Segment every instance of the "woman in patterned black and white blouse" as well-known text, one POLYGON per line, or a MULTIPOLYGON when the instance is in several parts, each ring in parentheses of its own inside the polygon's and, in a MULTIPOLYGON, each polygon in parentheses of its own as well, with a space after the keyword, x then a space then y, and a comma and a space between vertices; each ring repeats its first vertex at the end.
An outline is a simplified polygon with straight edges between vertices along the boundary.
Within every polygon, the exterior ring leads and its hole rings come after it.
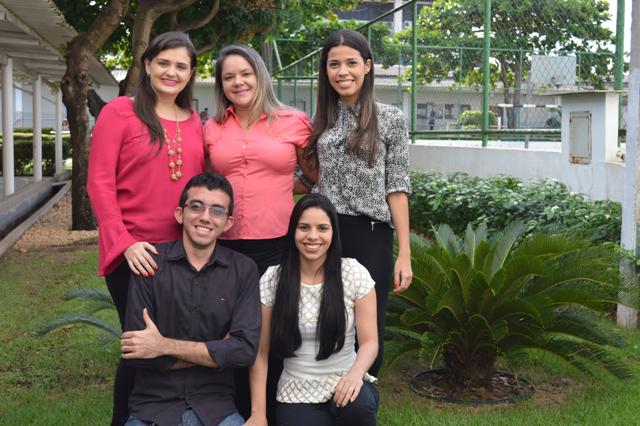
POLYGON ((305 155, 319 166, 319 179, 312 191, 326 195, 335 206, 339 215, 343 256, 354 258, 368 269, 376 284, 379 345, 380 349, 376 360, 368 372, 375 376, 381 367, 382 357, 384 321, 390 281, 394 282, 394 291, 404 291, 411 283, 412 276, 409 235, 408 194, 410 190, 408 150, 408 132, 403 114, 398 108, 374 101, 374 67, 371 49, 365 37, 354 31, 345 29, 333 33, 326 40, 322 51, 319 70, 317 108, 313 123, 313 132, 305 155), (393 228, 397 233, 399 252, 394 266, 393 257, 393 228))
POLYGON ((310 194, 301 199, 293 209, 286 237, 285 251, 281 265, 269 267, 260 280, 260 294, 262 305, 262 332, 257 360, 250 370, 252 402, 252 415, 246 425, 266 425, 266 383, 269 349, 273 355, 284 359, 284 367, 278 383, 275 426, 290 426, 304 424, 308 426, 375 426, 379 401, 377 393, 372 384, 376 380, 366 372, 375 360, 378 348, 377 328, 375 324, 376 308, 375 284, 367 270, 354 259, 340 257, 340 236, 336 210, 327 198, 319 194, 310 194), (354 347, 356 335, 359 343, 357 354, 354 347))

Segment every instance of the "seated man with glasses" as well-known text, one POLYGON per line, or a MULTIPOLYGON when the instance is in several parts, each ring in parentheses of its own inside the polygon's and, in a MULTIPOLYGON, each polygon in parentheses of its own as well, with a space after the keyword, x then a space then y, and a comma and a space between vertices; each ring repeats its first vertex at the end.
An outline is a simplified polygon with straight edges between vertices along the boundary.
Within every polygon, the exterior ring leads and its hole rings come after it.
POLYGON ((183 229, 181 240, 157 245, 159 254, 154 256, 158 269, 154 276, 147 277, 132 275, 128 299, 124 333, 121 338, 122 357, 129 366, 136 367, 135 387, 129 400, 130 418, 126 425, 211 425, 236 426, 244 423, 234 404, 234 367, 248 367, 254 363, 259 342, 261 321, 257 265, 247 257, 215 243, 217 238, 233 224, 233 195, 231 185, 224 177, 213 173, 204 173, 190 179, 182 194, 174 216, 183 229))

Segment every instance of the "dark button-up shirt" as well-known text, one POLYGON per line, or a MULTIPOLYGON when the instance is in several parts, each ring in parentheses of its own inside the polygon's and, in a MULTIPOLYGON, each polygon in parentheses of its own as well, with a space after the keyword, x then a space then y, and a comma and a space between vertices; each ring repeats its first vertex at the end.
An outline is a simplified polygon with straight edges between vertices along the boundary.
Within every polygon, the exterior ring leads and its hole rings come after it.
POLYGON ((145 329, 142 312, 145 307, 163 337, 205 343, 211 356, 220 367, 216 368, 197 366, 181 369, 170 369, 177 359, 167 356, 147 360, 141 359, 124 361, 130 366, 136 367, 135 387, 129 401, 130 414, 140 419, 161 425, 177 425, 183 412, 189 408, 193 409, 205 426, 217 425, 226 417, 236 411, 233 400, 235 391, 233 368, 251 366, 255 360, 260 336, 261 318, 257 266, 248 257, 217 244, 209 262, 199 271, 195 270, 187 260, 182 240, 156 245, 159 253, 155 258, 158 268, 154 277, 132 276, 128 298, 125 331, 145 329))

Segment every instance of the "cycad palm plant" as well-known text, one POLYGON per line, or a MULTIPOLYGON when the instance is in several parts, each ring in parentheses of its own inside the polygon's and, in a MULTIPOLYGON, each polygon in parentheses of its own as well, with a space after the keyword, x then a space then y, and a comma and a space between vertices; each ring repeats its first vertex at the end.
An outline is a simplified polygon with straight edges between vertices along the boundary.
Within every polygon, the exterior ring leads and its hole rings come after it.
POLYGON ((593 366, 599 366, 621 379, 632 377, 632 372, 611 350, 611 346, 621 346, 621 339, 597 316, 616 303, 624 286, 617 269, 617 256, 611 248, 556 235, 533 235, 516 244, 524 228, 522 224, 514 223, 492 239, 488 238, 485 224, 474 230, 469 225, 463 238, 458 238, 446 224, 435 229, 435 243, 431 245, 417 237, 412 237, 413 283, 408 290, 392 297, 387 318, 387 330, 395 346, 394 354, 387 359, 391 362, 400 355, 415 351, 427 357, 428 364, 432 367, 442 361, 453 383, 468 385, 482 385, 491 377, 498 357, 509 359, 530 349, 542 350, 557 355, 581 371, 589 373, 593 366))

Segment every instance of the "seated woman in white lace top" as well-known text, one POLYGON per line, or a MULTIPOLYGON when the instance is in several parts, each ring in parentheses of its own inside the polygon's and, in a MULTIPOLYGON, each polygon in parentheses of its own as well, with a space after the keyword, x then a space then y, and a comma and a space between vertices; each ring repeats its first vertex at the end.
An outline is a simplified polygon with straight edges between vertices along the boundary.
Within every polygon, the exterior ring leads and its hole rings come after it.
POLYGON ((261 278, 260 285, 263 324, 258 358, 250 371, 252 402, 252 415, 246 425, 265 425, 267 359, 269 352, 284 359, 284 367, 277 389, 276 425, 331 426, 335 425, 366 426, 375 425, 378 405, 378 395, 372 384, 376 379, 367 373, 378 352, 375 285, 367 270, 354 259, 340 257, 340 242, 336 210, 327 198, 319 194, 310 194, 301 199, 295 206, 288 227, 286 251, 281 265, 270 267, 261 278), (354 344, 356 333, 360 349, 355 353, 354 344))

